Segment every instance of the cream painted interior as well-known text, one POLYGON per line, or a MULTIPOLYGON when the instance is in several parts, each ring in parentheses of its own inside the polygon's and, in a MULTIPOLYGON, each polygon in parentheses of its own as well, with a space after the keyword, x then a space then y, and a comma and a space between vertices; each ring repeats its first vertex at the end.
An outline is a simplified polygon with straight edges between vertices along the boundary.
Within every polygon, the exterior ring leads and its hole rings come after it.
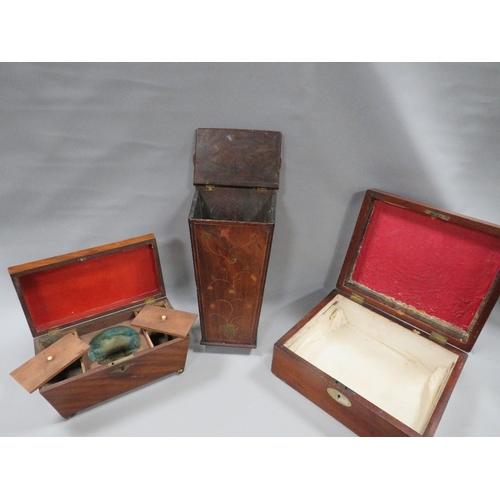
POLYGON ((284 345, 295 353, 419 433, 423 433, 435 406, 458 358, 456 354, 433 342, 393 322, 342 296, 338 295, 284 345))

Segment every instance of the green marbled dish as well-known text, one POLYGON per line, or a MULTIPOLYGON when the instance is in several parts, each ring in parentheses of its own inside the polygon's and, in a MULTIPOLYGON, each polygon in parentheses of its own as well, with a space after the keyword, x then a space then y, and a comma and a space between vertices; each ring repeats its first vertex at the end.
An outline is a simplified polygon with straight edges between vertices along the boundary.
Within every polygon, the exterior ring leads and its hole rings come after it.
POLYGON ((132 328, 124 326, 117 326, 101 331, 90 343, 90 348, 88 352, 88 356, 90 360, 99 364, 109 363, 115 360, 129 355, 134 353, 139 349, 141 342, 139 334, 132 328))

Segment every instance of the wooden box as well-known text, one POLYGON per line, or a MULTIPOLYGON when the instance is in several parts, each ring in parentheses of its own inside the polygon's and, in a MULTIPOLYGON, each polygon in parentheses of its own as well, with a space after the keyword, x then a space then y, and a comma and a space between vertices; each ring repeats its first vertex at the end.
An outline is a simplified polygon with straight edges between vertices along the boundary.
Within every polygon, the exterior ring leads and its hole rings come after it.
POLYGON ((34 339, 35 356, 10 374, 30 392, 40 389, 40 393, 63 417, 67 418, 84 409, 174 372, 183 372, 189 344, 189 330, 198 315, 174 310, 166 296, 155 237, 148 235, 8 268, 34 339))
POLYGON ((365 196, 350 245, 335 289, 274 345, 272 367, 273 373, 356 433, 363 436, 433 436, 467 358, 500 293, 500 227, 451 213, 420 203, 370 189, 365 196))
POLYGON ((271 131, 221 129, 197 129, 194 161, 194 184, 196 189, 189 216, 189 224, 199 307, 202 337, 201 344, 210 345, 256 348, 257 333, 275 221, 276 200, 281 162, 281 133, 271 131))

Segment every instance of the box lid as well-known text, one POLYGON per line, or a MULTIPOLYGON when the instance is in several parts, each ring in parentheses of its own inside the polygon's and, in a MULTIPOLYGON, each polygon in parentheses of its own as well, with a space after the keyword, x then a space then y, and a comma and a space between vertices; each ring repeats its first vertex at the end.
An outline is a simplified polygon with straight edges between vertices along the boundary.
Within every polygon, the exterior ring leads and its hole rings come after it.
POLYGON ((9 374, 30 393, 38 389, 66 368, 73 362, 80 358, 83 354, 89 350, 90 346, 76 336, 71 334, 67 334, 52 344, 9 374))
POLYGON ((160 264, 156 240, 152 233, 143 236, 12 267, 8 268, 33 336, 37 337, 52 330, 65 328, 129 307, 134 307, 165 296, 165 289, 160 264))
POLYGON ((173 309, 168 309, 152 305, 146 305, 131 322, 131 326, 136 326, 154 332, 158 332, 182 338, 186 338, 192 326, 197 318, 197 314, 173 309))
POLYGON ((442 210, 421 203, 374 190, 367 190, 355 229, 338 282, 337 288, 351 295, 354 299, 381 310, 466 351, 470 351, 499 296, 500 290, 500 227, 495 225, 442 210))
POLYGON ((233 129, 201 128, 196 130, 196 142, 194 160, 194 185, 211 185, 237 187, 247 187, 279 189, 279 175, 281 164, 281 132, 273 131, 233 129))

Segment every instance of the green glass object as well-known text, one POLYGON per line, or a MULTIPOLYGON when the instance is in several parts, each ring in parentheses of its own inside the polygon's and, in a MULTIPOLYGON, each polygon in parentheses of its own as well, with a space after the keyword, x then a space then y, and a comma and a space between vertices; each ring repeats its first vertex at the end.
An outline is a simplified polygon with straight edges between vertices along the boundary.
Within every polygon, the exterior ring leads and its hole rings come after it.
POLYGON ((101 331, 90 343, 90 348, 88 352, 88 356, 90 360, 99 364, 109 363, 123 357, 133 354, 139 349, 141 342, 139 334, 132 328, 124 326, 117 326, 101 331))

